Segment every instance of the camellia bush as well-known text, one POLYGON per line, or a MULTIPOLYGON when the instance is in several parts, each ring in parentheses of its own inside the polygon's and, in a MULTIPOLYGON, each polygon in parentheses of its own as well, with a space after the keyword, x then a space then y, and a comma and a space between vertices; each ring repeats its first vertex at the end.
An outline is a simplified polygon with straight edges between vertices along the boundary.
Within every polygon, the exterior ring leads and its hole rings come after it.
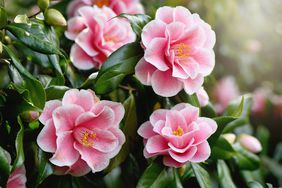
POLYGON ((264 98, 256 95, 256 103, 251 94, 241 95, 233 77, 222 78, 215 86, 216 78, 212 73, 216 66, 214 48, 216 41, 216 34, 210 25, 199 15, 182 6, 161 6, 150 16, 145 14, 148 3, 145 9, 139 0, 72 0, 52 1, 46 0, 26 1, 34 7, 23 14, 12 16, 7 12, 9 1, 0 0, 0 70, 1 74, 0 107, 0 187, 14 188, 31 187, 110 187, 164 188, 199 187, 203 188, 220 187, 226 188, 243 187, 260 188, 282 185, 282 168, 278 161, 282 158, 281 144, 274 157, 267 152, 269 132, 263 127, 255 127, 256 133, 248 131, 256 118, 260 116, 264 98))

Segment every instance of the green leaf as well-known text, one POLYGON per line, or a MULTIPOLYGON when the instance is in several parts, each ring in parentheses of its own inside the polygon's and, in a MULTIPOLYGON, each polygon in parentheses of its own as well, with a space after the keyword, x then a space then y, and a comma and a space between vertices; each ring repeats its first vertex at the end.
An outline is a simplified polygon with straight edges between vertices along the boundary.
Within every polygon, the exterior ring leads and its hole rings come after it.
POLYGON ((232 146, 226 139, 221 136, 220 136, 218 140, 216 142, 212 149, 211 156, 214 159, 229 159, 233 157, 235 153, 235 152, 232 146))
POLYGON ((275 161, 267 157, 263 157, 262 159, 264 167, 268 169, 271 173, 272 174, 278 179, 281 180, 282 178, 282 165, 275 161))
POLYGON ((107 169, 106 171, 110 171, 114 168, 118 166, 123 162, 124 162, 128 155, 130 151, 130 148, 132 148, 134 143, 135 143, 137 128, 137 122, 136 105, 134 97, 131 93, 130 95, 127 99, 123 104, 125 109, 124 124, 122 131, 123 131, 126 138, 126 141, 121 150, 117 156, 111 160, 110 164, 107 169))
POLYGON ((219 181, 221 187, 223 188, 227 187, 230 188, 236 188, 235 184, 234 183, 230 174, 229 168, 228 167, 226 163, 222 160, 218 160, 217 165, 217 169, 219 181))
POLYGON ((0 175, 1 173, 0 178, 0 186, 5 187, 9 177, 10 173, 10 166, 7 156, 7 151, 5 151, 0 145, 0 175))
POLYGON ((139 181, 136 187, 139 188, 163 188, 172 183, 173 179, 174 179, 173 174, 171 171, 166 171, 166 169, 161 165, 157 163, 153 162, 152 164, 148 166, 139 180, 139 181))
POLYGON ((238 101, 240 100, 235 101, 231 104, 229 106, 227 109, 226 114, 229 114, 238 115, 236 116, 238 119, 226 126, 223 132, 225 133, 230 132, 232 132, 235 128, 249 124, 249 120, 252 103, 252 97, 249 95, 244 95, 243 98, 245 100, 238 101), (237 105, 237 109, 236 111, 236 107, 237 105), (243 101, 243 105, 242 103, 243 101))
POLYGON ((181 100, 190 104, 197 107, 200 107, 200 103, 199 102, 196 94, 190 95, 188 95, 184 90, 179 93, 179 98, 180 96, 181 100))
POLYGON ((261 143, 262 145, 262 149, 261 154, 267 155, 268 151, 269 142, 270 134, 269 130, 265 127, 264 126, 260 126, 257 128, 256 135, 256 136, 261 143))
POLYGON ((41 184, 47 177, 53 174, 53 170, 52 166, 49 162, 49 160, 45 153, 40 149, 38 151, 38 162, 39 166, 38 170, 38 174, 37 178, 36 183, 37 186, 41 184))
POLYGON ((265 187, 258 182, 254 181, 251 182, 249 182, 248 185, 249 188, 263 188, 265 187))
POLYGON ((18 119, 18 123, 20 127, 20 129, 17 134, 15 142, 16 154, 16 158, 13 164, 12 172, 15 168, 17 168, 23 165, 25 159, 23 145, 24 129, 22 122, 19 116, 18 115, 17 121, 18 119))
POLYGON ((216 122, 218 126, 216 131, 208 140, 209 143, 212 149, 213 146, 216 142, 219 137, 222 133, 227 124, 228 124, 233 121, 237 119, 235 117, 227 116, 223 116, 221 117, 217 117, 213 119, 216 121, 216 122))
POLYGON ((199 164, 195 163, 190 163, 192 164, 192 168, 193 170, 199 185, 200 185, 201 188, 212 188, 211 179, 208 172, 202 167, 199 164))
POLYGON ((58 99, 62 99, 66 91, 67 91, 71 88, 64 86, 51 86, 47 88, 46 87, 45 93, 46 91, 46 97, 48 101, 51 100, 58 99))
POLYGON ((5 7, 5 3, 4 0, 0 0, 0 7, 5 7))
POLYGON ((30 100, 34 105, 35 106, 41 109, 44 107, 46 98, 44 89, 40 81, 39 81, 32 76, 21 64, 19 59, 18 58, 10 48, 4 45, 4 48, 12 60, 13 64, 24 79, 25 83, 25 87, 29 92, 29 98, 30 100))
POLYGON ((236 153, 233 157, 238 166, 241 170, 256 170, 260 165, 260 158, 256 155, 246 150, 239 144, 234 144, 233 147, 235 149, 236 153))
POLYGON ((111 55, 106 61, 101 68, 96 79, 95 85, 94 89, 97 94, 104 94, 116 89, 125 76, 134 73, 135 66, 141 58, 143 55, 143 50, 138 42, 133 43, 127 44, 120 48, 112 54, 111 55))
POLYGON ((17 39, 30 48, 35 51, 40 52, 46 54, 62 54, 57 46, 57 41, 54 41, 52 36, 50 36, 49 31, 41 24, 34 22, 30 22, 32 23, 12 23, 6 26, 6 29, 14 35, 17 39))
POLYGON ((174 176, 173 186, 171 187, 176 188, 183 188, 182 183, 181 183, 179 175, 178 170, 177 168, 173 168, 174 176))
POLYGON ((131 15, 133 14, 127 14, 123 13, 117 16, 118 17, 126 18, 129 22, 131 25, 132 29, 138 37, 140 37, 142 32, 143 27, 151 20, 151 17, 147 15, 143 14, 137 14, 131 15))
POLYGON ((7 15, 6 11, 3 6, 0 6, 0 29, 4 28, 6 26, 7 22, 7 15))
POLYGON ((214 108, 210 102, 209 104, 201 108, 201 116, 205 117, 214 118, 218 115, 217 114, 214 108))
POLYGON ((244 108, 244 96, 242 96, 242 97, 239 104, 238 105, 238 101, 236 101, 230 104, 226 109, 224 115, 227 116, 237 117, 241 116, 242 113, 244 108))

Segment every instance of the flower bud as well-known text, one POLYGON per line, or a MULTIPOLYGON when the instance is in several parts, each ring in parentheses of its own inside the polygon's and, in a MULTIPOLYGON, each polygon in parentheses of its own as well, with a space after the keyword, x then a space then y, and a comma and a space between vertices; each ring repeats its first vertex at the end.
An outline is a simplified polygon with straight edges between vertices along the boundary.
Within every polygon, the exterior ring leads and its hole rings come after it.
POLYGON ((29 19, 28 19, 27 15, 23 14, 25 15, 17 15, 14 20, 15 23, 27 23, 29 19))
POLYGON ((2 42, 0 40, 0 54, 2 54, 3 48, 2 42))
POLYGON ((39 117, 39 112, 33 111, 26 111, 28 112, 23 112, 21 115, 21 119, 22 117, 23 121, 28 122, 32 122, 38 119, 39 117))
POLYGON ((260 152, 262 150, 262 146, 259 140, 256 138, 250 135, 245 134, 241 134, 243 135, 240 135, 238 140, 241 145, 242 146, 246 149, 251 152, 256 153, 260 152))
POLYGON ((41 11, 45 11, 49 6, 49 0, 37 0, 37 3, 39 7, 41 10, 41 11))
POLYGON ((233 144, 235 142, 236 136, 236 135, 232 133, 229 133, 221 135, 231 144, 233 144))
POLYGON ((67 24, 67 23, 64 17, 58 10, 54 9, 47 9, 44 14, 45 19, 46 23, 47 23, 54 26, 66 26, 67 24))

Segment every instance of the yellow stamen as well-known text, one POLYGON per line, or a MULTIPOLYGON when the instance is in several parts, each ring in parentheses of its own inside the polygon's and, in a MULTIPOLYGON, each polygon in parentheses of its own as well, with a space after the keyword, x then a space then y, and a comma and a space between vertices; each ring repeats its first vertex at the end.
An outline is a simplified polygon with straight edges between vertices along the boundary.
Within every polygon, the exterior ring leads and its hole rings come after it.
POLYGON ((190 56, 190 52, 191 48, 186 44, 185 43, 182 43, 178 44, 172 47, 173 51, 174 49, 175 55, 178 59, 182 59, 187 58, 190 56))
POLYGON ((117 37, 113 36, 107 35, 104 37, 104 39, 107 43, 111 42, 114 43, 118 42, 118 41, 117 37))
POLYGON ((183 129, 180 127, 177 128, 177 129, 173 131, 173 134, 176 136, 182 136, 184 133, 183 129))
POLYGON ((89 138, 94 138, 96 137, 96 133, 92 132, 91 133, 87 131, 85 131, 82 136, 81 141, 83 145, 89 147, 89 146, 93 146, 94 145, 94 141, 92 140, 89 141, 89 138))
POLYGON ((96 0, 96 5, 100 8, 104 6, 109 6, 109 0, 96 0))

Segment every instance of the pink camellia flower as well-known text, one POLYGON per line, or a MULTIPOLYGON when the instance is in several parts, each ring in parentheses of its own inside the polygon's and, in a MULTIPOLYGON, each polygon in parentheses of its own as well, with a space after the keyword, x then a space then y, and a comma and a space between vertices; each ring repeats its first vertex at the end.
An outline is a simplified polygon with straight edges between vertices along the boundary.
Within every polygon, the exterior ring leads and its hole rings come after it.
MULTIPOLYGON (((26 172, 25 167, 23 164, 22 166, 15 168, 13 172, 10 175, 8 179, 8 181, 6 187, 9 188, 26 188, 26 184, 25 186, 27 180, 26 177, 26 172)), ((3 150, 4 152, 4 154, 9 164, 11 163, 11 157, 9 153, 5 150, 3 150)), ((1 185, 0 187, 1 188, 1 185)))
POLYGON ((66 174, 68 173, 74 176, 81 176, 87 174, 91 169, 93 173, 104 169, 109 165, 109 160, 115 156, 120 151, 121 147, 125 141, 125 137, 123 133, 119 128, 119 124, 124 115, 124 109, 122 104, 109 101, 100 101, 91 90, 82 90, 72 89, 66 92, 62 100, 52 100, 47 102, 39 119, 44 126, 37 139, 37 142, 41 149, 47 152, 53 153, 53 157, 49 161, 58 167, 55 167, 57 174, 66 174))
POLYGON ((207 93, 203 87, 201 87, 196 93, 198 99, 201 107, 203 107, 207 105, 208 105, 209 101, 209 97, 207 93))
POLYGON ((80 69, 85 70, 93 68, 100 68, 101 66, 110 54, 122 46, 128 43, 135 41, 136 36, 132 30, 130 24, 126 20, 119 18, 113 18, 117 16, 110 8, 106 7, 99 8, 96 6, 84 6, 78 9, 78 15, 68 20, 68 28, 66 32, 65 31, 65 36, 71 40, 74 40, 75 42, 71 49, 70 56, 71 60, 76 67, 80 69))
POLYGON ((162 7, 157 10, 155 20, 151 21, 143 28, 142 35, 142 43, 145 50, 144 57, 140 60, 135 69, 136 77, 145 85, 151 85, 156 94, 161 96, 168 97, 176 95, 180 90, 184 89, 188 94, 192 94, 198 91, 204 82, 204 77, 211 73, 215 64, 215 57, 213 49, 215 42, 215 34, 211 27, 201 19, 198 14, 191 14, 188 9, 179 6, 175 8, 169 7, 162 7))
POLYGON ((10 174, 7 184, 7 188, 26 188, 26 184, 25 186, 27 180, 26 177, 26 173, 25 166, 23 165, 17 168, 10 174))
POLYGON ((251 152, 256 153, 260 152, 262 150, 262 146, 259 140, 256 138, 250 135, 244 134, 243 134, 239 136, 239 140, 238 140, 241 146, 242 146, 246 149, 251 152))
POLYGON ((188 104, 182 103, 177 105, 170 110, 161 109, 154 111, 150 117, 150 121, 143 123, 138 130, 138 134, 144 138, 145 147, 144 150, 144 156, 147 158, 160 155, 164 156, 163 161, 166 166, 176 167, 180 167, 189 162, 201 162, 207 160, 211 152, 207 139, 216 131, 217 125, 215 121, 209 118, 199 117, 199 109, 188 104))
POLYGON ((74 17, 77 12, 78 9, 83 6, 90 5, 95 5, 101 8, 101 7, 106 6, 110 8, 118 15, 122 13, 133 14, 142 14, 144 13, 144 9, 142 5, 139 0, 73 0, 69 5, 67 10, 69 18, 70 17, 74 17))
POLYGON ((215 106, 216 110, 218 113, 222 113, 232 100, 236 99, 240 94, 238 87, 234 78, 235 77, 229 76, 222 78, 215 87, 213 91, 213 95, 215 99, 216 103, 215 106))

